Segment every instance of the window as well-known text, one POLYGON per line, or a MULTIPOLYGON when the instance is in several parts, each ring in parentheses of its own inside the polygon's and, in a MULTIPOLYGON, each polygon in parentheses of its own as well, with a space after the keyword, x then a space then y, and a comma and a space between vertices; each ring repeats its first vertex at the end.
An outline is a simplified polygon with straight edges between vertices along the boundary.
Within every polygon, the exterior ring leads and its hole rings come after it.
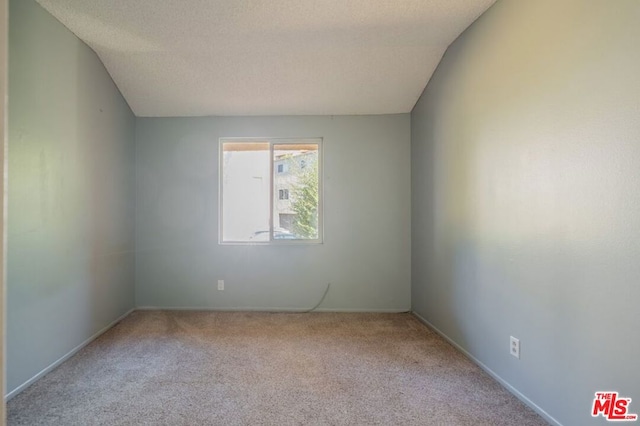
POLYGON ((293 222, 295 218, 295 214, 281 213, 280 212, 279 217, 280 225, 282 228, 289 229, 293 226, 293 222))
POLYGON ((322 242, 321 139, 266 139, 222 138, 220 144, 220 243, 263 243, 322 242))

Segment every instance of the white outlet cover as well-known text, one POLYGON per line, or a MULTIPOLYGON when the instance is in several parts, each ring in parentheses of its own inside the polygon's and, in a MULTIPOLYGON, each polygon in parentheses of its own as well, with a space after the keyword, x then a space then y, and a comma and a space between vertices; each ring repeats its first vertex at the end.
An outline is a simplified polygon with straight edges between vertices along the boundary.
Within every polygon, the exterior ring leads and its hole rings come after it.
POLYGON ((520 340, 512 336, 510 336, 510 354, 515 357, 519 359, 520 359, 520 340))

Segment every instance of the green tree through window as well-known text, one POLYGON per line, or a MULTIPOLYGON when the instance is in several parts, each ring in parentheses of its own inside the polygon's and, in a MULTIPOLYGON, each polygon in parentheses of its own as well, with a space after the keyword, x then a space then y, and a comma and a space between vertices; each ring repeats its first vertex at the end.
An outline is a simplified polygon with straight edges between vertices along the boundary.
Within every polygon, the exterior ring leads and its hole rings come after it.
POLYGON ((312 239, 318 238, 318 201, 319 203, 318 190, 319 185, 318 176, 318 162, 314 161, 311 165, 302 169, 298 180, 293 189, 294 198, 292 204, 292 208, 295 213, 294 225, 294 232, 299 236, 303 238, 312 239))

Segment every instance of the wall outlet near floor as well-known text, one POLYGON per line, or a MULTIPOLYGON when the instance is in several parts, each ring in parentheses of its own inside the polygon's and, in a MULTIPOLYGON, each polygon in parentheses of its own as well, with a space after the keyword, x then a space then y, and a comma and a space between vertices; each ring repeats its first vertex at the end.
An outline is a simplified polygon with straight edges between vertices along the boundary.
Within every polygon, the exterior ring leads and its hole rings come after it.
POLYGON ((520 341, 519 339, 512 336, 510 336, 510 354, 515 357, 519 359, 520 359, 520 341))
POLYGON ((224 280, 218 280, 217 286, 218 290, 224 290, 224 280))

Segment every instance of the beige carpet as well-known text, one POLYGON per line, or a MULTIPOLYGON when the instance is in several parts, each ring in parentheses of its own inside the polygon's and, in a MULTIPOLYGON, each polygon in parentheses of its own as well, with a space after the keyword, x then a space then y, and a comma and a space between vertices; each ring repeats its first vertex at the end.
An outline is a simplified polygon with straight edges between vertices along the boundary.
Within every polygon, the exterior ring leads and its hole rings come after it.
POLYGON ((409 314, 370 314, 314 313, 309 314, 137 311, 55 370, 10 401, 8 408, 8 425, 416 425, 547 425, 545 421, 513 396, 436 334, 409 314))

